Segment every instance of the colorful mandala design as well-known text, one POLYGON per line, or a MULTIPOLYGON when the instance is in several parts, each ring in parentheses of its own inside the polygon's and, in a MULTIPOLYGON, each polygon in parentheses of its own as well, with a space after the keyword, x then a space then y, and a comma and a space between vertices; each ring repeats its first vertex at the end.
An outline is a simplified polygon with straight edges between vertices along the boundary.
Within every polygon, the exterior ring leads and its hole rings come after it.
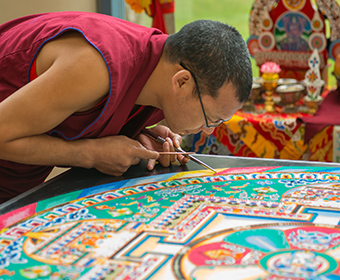
POLYGON ((340 215, 340 168, 324 167, 265 167, 257 167, 220 169, 218 173, 213 174, 207 170, 159 175, 116 182, 70 193, 35 203, 0 216, 0 279, 35 279, 39 280, 86 279, 221 279, 227 275, 229 279, 296 279, 338 279, 340 275, 338 264, 340 260, 340 215))
POLYGON ((228 275, 228 279, 322 279, 317 277, 325 277, 324 279, 336 279, 339 274, 338 264, 339 260, 340 228, 317 226, 312 224, 308 225, 301 223, 284 223, 282 224, 266 224, 226 230, 213 233, 203 237, 185 246, 177 255, 174 261, 174 267, 180 267, 175 270, 178 279, 220 279, 222 275, 228 275), (245 275, 241 278, 237 278, 237 275, 245 275))
MULTIPOLYGON (((337 44, 340 38, 340 6, 336 0, 314 0, 317 8, 311 20, 302 13, 307 4, 306 0, 280 0, 288 11, 285 12, 281 10, 282 14, 276 21, 273 32, 275 37, 276 44, 279 51, 285 51, 283 50, 304 52, 316 47, 319 51, 324 50, 328 46, 324 35, 322 39, 319 35, 313 35, 317 38, 309 38, 313 31, 323 33, 325 27, 323 17, 328 20, 330 29, 329 40, 331 44, 329 51, 330 58, 335 59, 337 53, 339 53, 337 44), (300 30, 300 39, 291 39, 295 37, 288 34, 287 33, 288 28, 284 28, 284 23, 280 22, 287 14, 294 17, 297 16, 297 18, 285 19, 286 23, 291 23, 299 20, 302 23, 305 19, 307 23, 303 30, 300 30)), ((264 9, 271 11, 278 7, 278 0, 255 0, 250 14, 249 27, 250 36, 259 36, 265 30, 270 30, 265 28, 270 23, 267 21, 263 22, 263 14, 264 9)), ((294 67, 296 63, 284 60, 280 65, 286 67, 282 64, 287 64, 287 67, 294 67)), ((257 64, 261 65, 264 62, 261 62, 255 57, 257 64)))
POLYGON ((258 36, 252 36, 247 40, 247 44, 249 51, 250 54, 253 58, 255 51, 260 49, 258 38, 258 36))
POLYGON ((326 39, 324 35, 325 34, 319 33, 313 33, 309 38, 309 46, 311 50, 317 49, 320 52, 324 51, 327 45, 326 39))
POLYGON ((274 35, 270 32, 262 32, 259 37, 259 44, 262 50, 268 51, 273 49, 275 45, 275 40, 274 35))

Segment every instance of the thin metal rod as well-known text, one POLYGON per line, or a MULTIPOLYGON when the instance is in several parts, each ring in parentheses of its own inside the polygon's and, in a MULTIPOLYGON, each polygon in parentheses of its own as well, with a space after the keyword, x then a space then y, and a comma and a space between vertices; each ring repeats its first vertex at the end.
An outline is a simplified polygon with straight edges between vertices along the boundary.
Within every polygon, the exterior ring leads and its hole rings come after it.
MULTIPOLYGON (((167 141, 165 139, 151 131, 146 129, 142 129, 141 132, 143 134, 150 137, 154 140, 162 144, 167 141)), ((184 154, 184 156, 188 158, 206 168, 209 169, 215 173, 217 172, 217 171, 205 163, 191 155, 192 154, 184 154)), ((176 152, 186 153, 183 149, 175 147, 174 148, 176 152)))

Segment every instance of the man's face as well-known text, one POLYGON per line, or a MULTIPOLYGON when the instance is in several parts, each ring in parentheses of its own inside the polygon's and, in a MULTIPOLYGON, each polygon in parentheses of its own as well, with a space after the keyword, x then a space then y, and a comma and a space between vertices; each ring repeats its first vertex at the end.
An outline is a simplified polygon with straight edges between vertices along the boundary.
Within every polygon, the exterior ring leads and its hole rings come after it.
POLYGON ((191 86, 191 92, 184 94, 183 98, 178 98, 177 100, 173 100, 172 109, 168 110, 165 108, 164 112, 167 123, 172 131, 176 133, 183 134, 197 133, 201 131, 205 132, 207 134, 211 134, 215 128, 205 127, 207 126, 203 111, 204 110, 207 120, 209 126, 218 124, 220 120, 228 119, 238 110, 244 105, 235 98, 235 87, 230 83, 221 87, 218 92, 218 96, 214 98, 206 94, 201 95, 203 110, 199 98, 191 93, 193 89, 191 86))

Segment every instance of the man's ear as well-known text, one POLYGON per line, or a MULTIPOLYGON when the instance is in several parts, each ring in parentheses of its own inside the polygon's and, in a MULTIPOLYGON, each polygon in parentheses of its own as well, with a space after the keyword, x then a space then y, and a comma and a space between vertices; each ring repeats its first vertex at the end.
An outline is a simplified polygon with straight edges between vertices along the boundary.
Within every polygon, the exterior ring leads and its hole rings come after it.
POLYGON ((191 77, 190 73, 186 70, 180 70, 173 75, 172 80, 172 87, 174 92, 176 92, 182 89, 184 88, 182 87, 188 86, 188 82, 190 81, 191 77))

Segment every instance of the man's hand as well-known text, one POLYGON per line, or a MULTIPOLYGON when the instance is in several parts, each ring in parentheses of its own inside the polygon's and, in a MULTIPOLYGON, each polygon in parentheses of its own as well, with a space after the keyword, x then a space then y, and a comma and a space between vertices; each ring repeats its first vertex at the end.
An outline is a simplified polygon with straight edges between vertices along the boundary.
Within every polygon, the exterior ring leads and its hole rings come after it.
POLYGON ((125 136, 110 136, 101 138, 88 140, 95 149, 95 156, 91 167, 95 168, 99 171, 110 175, 119 176, 126 172, 131 165, 135 165, 139 163, 141 159, 146 159, 155 161, 159 156, 158 152, 151 150, 146 149, 140 142, 131 139, 125 136))
MULTIPOLYGON (((152 128, 149 130, 164 138, 166 141, 165 143, 161 144, 152 139, 148 136, 141 134, 138 137, 138 139, 143 146, 149 150, 168 152, 175 152, 174 147, 179 147, 182 140, 181 136, 172 132, 168 127, 161 125, 152 128)), ((157 159, 162 166, 167 167, 173 162, 177 160, 183 165, 187 163, 189 159, 182 155, 160 155, 157 159)), ((149 159, 148 164, 148 169, 151 170, 154 168, 156 161, 155 159, 149 159)))

